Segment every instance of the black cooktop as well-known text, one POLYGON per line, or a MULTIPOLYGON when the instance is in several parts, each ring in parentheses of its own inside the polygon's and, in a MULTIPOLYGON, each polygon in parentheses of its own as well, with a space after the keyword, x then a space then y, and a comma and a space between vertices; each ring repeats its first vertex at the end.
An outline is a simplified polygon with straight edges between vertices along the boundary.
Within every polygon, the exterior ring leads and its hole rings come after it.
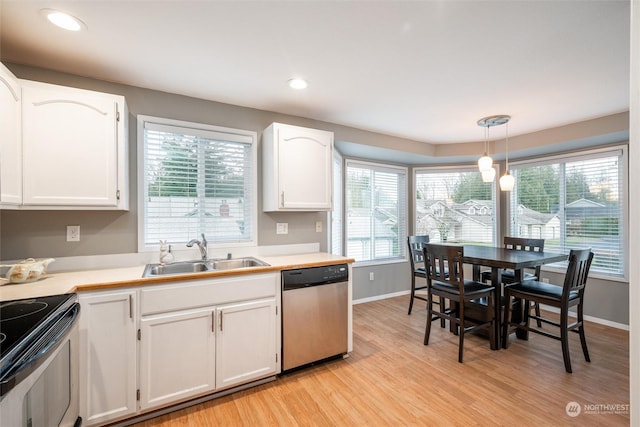
POLYGON ((76 302, 76 294, 62 294, 50 296, 0 302, 0 371, 8 361, 12 353, 16 353, 16 349, 30 339, 29 337, 37 334, 49 324, 54 321, 76 302))

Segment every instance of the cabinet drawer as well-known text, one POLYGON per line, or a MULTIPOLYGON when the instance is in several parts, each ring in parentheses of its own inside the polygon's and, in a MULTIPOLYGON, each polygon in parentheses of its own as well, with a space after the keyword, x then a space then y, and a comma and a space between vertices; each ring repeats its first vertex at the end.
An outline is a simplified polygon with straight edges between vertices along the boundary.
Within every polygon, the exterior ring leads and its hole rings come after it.
POLYGON ((272 273, 256 275, 243 275, 218 279, 209 279, 194 281, 176 282, 172 284, 152 287, 141 290, 141 304, 140 309, 143 316, 157 313, 216 305, 237 301, 270 297, 276 296, 279 285, 279 274, 272 273))

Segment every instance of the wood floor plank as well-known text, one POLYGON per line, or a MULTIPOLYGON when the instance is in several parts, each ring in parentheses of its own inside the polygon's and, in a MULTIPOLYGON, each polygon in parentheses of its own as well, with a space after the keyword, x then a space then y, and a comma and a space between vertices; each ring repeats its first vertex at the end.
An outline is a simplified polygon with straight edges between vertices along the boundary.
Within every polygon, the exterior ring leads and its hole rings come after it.
POLYGON ((585 325, 592 363, 585 363, 577 334, 572 334, 570 344, 573 375, 565 372, 559 341, 532 334, 528 341, 518 340, 512 333, 509 350, 490 351, 487 338, 473 335, 465 337, 464 364, 457 363, 458 338, 434 322, 429 346, 423 346, 426 313, 423 306, 416 304, 411 315, 407 315, 408 297, 398 297, 354 306, 354 350, 349 358, 331 361, 281 376, 276 381, 136 424, 135 427, 276 426, 553 426, 563 425, 596 426, 629 426, 629 410, 612 410, 613 405, 629 405, 629 339, 628 332, 589 322, 585 325), (572 402, 579 404, 583 412, 575 417, 568 416, 566 406, 572 402))

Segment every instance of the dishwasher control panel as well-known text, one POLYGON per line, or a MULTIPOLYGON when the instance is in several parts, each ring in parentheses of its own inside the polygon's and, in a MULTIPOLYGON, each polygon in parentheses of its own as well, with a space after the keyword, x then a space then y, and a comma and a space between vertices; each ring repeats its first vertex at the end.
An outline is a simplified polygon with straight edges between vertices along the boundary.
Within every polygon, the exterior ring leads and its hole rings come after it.
POLYGON ((340 264, 336 265, 295 269, 282 271, 282 280, 283 290, 287 290, 333 283, 348 281, 349 274, 347 264, 340 264))

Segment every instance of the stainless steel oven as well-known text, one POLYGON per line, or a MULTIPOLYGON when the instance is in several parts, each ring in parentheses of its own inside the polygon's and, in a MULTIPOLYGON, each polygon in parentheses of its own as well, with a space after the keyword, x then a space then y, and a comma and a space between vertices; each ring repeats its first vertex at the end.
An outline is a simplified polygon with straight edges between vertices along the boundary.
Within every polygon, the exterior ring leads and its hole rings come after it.
POLYGON ((80 308, 75 293, 28 299, 0 302, 0 426, 21 427, 80 426, 82 421, 79 414, 78 378, 79 338, 77 319, 80 308))

